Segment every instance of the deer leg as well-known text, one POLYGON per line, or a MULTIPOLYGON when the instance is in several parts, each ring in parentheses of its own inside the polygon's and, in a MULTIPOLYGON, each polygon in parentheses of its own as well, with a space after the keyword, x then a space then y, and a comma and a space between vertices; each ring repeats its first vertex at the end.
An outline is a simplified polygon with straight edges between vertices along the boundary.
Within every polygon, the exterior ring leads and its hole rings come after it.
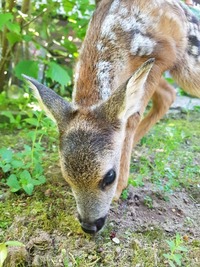
POLYGON ((175 92, 174 88, 167 83, 164 79, 165 78, 161 78, 158 88, 157 88, 152 97, 153 106, 149 113, 144 118, 139 124, 134 136, 133 146, 140 140, 155 123, 163 117, 163 116, 168 110, 175 99, 175 92))

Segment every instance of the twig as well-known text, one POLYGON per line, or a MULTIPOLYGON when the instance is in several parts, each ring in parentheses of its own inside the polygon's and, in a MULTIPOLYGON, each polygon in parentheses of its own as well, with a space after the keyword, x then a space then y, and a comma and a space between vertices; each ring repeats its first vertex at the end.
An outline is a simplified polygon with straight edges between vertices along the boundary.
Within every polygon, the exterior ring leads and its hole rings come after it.
POLYGON ((41 13, 36 16, 31 20, 22 26, 22 30, 24 28, 33 22, 39 17, 47 11, 47 8, 45 8, 41 13))

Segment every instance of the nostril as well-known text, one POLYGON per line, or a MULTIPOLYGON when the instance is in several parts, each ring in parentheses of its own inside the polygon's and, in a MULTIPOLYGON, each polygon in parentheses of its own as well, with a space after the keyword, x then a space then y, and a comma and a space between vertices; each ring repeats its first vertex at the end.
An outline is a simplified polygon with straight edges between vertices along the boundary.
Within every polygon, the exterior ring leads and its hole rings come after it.
POLYGON ((99 219, 95 221, 95 224, 97 228, 97 232, 98 231, 104 226, 106 219, 107 216, 100 218, 99 219))
POLYGON ((87 233, 92 234, 94 234, 100 230, 104 225, 106 220, 106 216, 98 219, 96 221, 92 222, 87 222, 81 218, 81 217, 78 213, 78 218, 80 222, 82 230, 87 233))
POLYGON ((87 233, 92 234, 94 234, 98 231, 96 225, 92 225, 82 222, 81 225, 82 230, 87 233))

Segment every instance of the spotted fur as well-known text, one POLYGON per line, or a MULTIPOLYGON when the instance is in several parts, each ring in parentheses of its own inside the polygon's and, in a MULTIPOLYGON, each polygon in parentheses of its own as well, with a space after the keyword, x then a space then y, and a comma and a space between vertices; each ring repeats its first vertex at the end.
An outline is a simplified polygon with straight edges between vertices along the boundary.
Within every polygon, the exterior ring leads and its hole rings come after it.
POLYGON ((187 19, 188 21, 187 25, 187 29, 188 47, 187 52, 190 56, 194 57, 195 61, 196 61, 200 63, 200 22, 189 9, 189 8, 183 5, 182 6, 184 11, 187 19))
MULTIPOLYGON (((75 101, 84 102, 81 91, 87 91, 96 89, 99 97, 103 100, 109 97, 110 93, 120 84, 122 80, 126 80, 133 70, 134 67, 127 71, 127 66, 124 62, 130 61, 130 58, 139 57, 162 57, 161 53, 165 48, 163 43, 166 43, 165 27, 170 37, 171 47, 176 46, 181 50, 176 51, 174 61, 169 67, 174 71, 179 63, 183 60, 186 52, 189 57, 194 57, 196 62, 200 60, 200 48, 199 39, 200 37, 199 22, 185 5, 175 0, 161 1, 152 1, 148 6, 145 1, 134 1, 130 2, 122 0, 115 0, 113 1, 103 1, 99 8, 95 13, 92 20, 85 43, 85 50, 81 54, 81 58, 85 63, 82 77, 87 77, 86 73, 93 75, 87 83, 83 83, 83 79, 80 79, 80 86, 79 81, 75 81, 75 87, 80 87, 84 87, 76 94, 75 101), (102 7, 104 2, 107 9, 106 16, 102 7), (90 51, 89 58, 85 58, 86 51, 90 51), (107 66, 102 70, 102 62, 106 62, 107 66), (115 74, 120 71, 124 79, 115 74), (96 37, 90 36, 94 30, 96 37), (93 41, 87 43, 88 39, 93 41), (92 65, 95 66, 91 72, 92 65), (168 22, 168 27, 165 26, 168 22)), ((89 96, 87 105, 93 99, 89 96)), ((98 102, 98 98, 93 98, 94 102, 98 102)), ((167 57, 168 51, 165 52, 167 57)), ((184 58, 188 61, 190 59, 184 58)))

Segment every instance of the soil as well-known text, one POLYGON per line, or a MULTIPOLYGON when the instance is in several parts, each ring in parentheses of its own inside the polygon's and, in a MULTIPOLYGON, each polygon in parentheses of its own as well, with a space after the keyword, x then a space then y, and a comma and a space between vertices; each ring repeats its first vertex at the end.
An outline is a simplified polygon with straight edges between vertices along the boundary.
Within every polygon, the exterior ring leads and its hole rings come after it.
POLYGON ((112 210, 110 218, 112 220, 118 225, 120 225, 120 232, 122 227, 125 229, 128 227, 135 231, 142 231, 152 229, 162 229, 166 232, 173 234, 177 232, 184 234, 189 234, 196 238, 200 238, 200 198, 194 200, 190 194, 184 189, 180 190, 176 190, 173 194, 168 195, 168 199, 166 201, 161 194, 156 189, 154 184, 146 183, 142 188, 136 188, 129 185, 129 198, 125 201, 120 201, 119 206, 117 210, 112 210), (145 201, 148 195, 150 202, 145 201))

